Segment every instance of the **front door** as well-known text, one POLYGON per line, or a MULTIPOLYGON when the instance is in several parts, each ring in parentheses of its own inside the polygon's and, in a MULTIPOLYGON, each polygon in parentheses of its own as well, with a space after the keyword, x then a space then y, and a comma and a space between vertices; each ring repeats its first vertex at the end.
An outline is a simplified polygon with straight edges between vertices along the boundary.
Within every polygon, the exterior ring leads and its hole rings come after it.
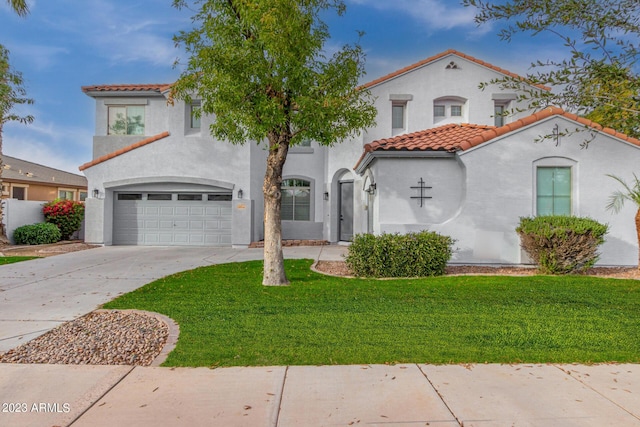
POLYGON ((339 182, 340 203, 340 207, 339 211, 340 215, 339 228, 339 241, 351 241, 353 237, 353 191, 354 185, 353 181, 339 182))

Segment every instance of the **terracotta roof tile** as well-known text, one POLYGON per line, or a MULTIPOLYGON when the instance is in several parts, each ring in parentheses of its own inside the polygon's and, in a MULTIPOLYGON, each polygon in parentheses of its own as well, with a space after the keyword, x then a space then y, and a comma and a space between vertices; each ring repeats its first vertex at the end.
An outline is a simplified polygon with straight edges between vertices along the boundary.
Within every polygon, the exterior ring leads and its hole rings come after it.
POLYGON ((356 170, 364 159, 366 154, 375 151, 409 151, 413 150, 426 151, 464 151, 489 141, 495 138, 555 115, 567 117, 569 119, 627 142, 640 147, 640 140, 626 135, 609 128, 604 128, 599 124, 571 113, 566 112, 562 109, 557 107, 548 107, 531 115, 500 127, 465 124, 451 124, 386 139, 374 141, 364 146, 364 152, 355 166, 356 170))
MULTIPOLYGON (((450 49, 408 66, 396 71, 364 84, 363 87, 368 88, 376 85, 428 64, 451 54, 453 54, 498 72, 505 75, 516 79, 525 80, 524 77, 476 58, 453 49, 450 49)), ((535 86, 544 90, 550 90, 549 87, 541 85, 535 85, 535 86)))
POLYGON ((459 146, 462 141, 472 138, 483 132, 492 132, 495 136, 494 126, 466 124, 448 124, 442 126, 407 134, 400 135, 395 137, 375 141, 365 145, 365 151, 368 152, 381 150, 412 151, 418 150, 422 151, 426 150, 441 151, 455 151, 461 148, 459 146))
POLYGON ((81 88, 83 92, 121 92, 152 91, 163 92, 169 89, 173 84, 162 83, 160 84, 120 84, 102 85, 98 85, 82 86, 81 88))
POLYGON ((167 131, 144 139, 128 146, 102 156, 80 166, 78 170, 82 171, 96 165, 121 155, 122 154, 164 138, 169 136, 171 134, 167 131))

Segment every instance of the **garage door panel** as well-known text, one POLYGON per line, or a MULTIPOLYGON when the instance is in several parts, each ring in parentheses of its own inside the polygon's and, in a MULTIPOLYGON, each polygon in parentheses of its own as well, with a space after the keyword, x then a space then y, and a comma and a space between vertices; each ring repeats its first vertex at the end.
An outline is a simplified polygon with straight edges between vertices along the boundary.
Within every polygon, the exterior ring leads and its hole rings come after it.
POLYGON ((206 197, 202 200, 178 200, 174 192, 171 200, 147 200, 146 196, 139 200, 115 200, 114 207, 114 225, 113 240, 115 244, 152 245, 194 245, 227 246, 231 245, 232 208, 229 200, 220 200, 208 201, 206 197))

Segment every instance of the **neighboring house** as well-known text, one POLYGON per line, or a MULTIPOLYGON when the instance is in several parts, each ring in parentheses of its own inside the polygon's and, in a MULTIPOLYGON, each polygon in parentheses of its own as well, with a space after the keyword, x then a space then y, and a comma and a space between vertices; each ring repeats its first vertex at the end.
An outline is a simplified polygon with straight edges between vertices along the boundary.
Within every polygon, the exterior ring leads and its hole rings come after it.
MULTIPOLYGON (((283 174, 283 238, 288 239, 324 239, 331 242, 348 241, 357 233, 407 232, 428 229, 448 234, 457 240, 453 262, 515 264, 529 262, 520 249, 515 228, 520 217, 552 213, 589 216, 612 226, 602 252, 601 264, 632 265, 638 261, 632 206, 616 217, 605 211, 608 195, 618 187, 605 173, 629 177, 640 160, 640 142, 555 108, 504 116, 500 113, 518 108, 518 94, 491 87, 481 91, 480 84, 512 73, 451 49, 364 85, 376 97, 377 124, 359 137, 326 149, 311 141, 307 145, 291 148, 283 174), (586 149, 580 147, 583 141, 593 138, 586 149)), ((250 141, 241 147, 213 139, 207 132, 213 116, 196 120, 192 113, 200 103, 167 105, 168 84, 144 85, 104 85, 83 87, 83 91, 96 100, 96 131, 93 160, 80 167, 89 180, 89 193, 85 240, 90 243, 158 245, 223 245, 244 246, 263 237, 262 185, 266 156, 265 147, 250 141)))
POLYGON ((84 201, 87 197, 87 177, 63 171, 35 163, 4 155, 2 155, 2 199, 12 199, 34 201, 51 201, 58 198, 79 201, 84 201))

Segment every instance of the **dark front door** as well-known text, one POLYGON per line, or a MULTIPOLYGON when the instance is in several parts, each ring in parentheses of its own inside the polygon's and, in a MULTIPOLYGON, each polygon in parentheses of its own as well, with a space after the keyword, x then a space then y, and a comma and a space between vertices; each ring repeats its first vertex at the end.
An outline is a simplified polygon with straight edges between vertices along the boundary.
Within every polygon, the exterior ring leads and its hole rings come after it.
POLYGON ((339 240, 341 241, 351 241, 353 237, 353 190, 354 186, 353 181, 339 182, 340 194, 340 203, 339 240))

